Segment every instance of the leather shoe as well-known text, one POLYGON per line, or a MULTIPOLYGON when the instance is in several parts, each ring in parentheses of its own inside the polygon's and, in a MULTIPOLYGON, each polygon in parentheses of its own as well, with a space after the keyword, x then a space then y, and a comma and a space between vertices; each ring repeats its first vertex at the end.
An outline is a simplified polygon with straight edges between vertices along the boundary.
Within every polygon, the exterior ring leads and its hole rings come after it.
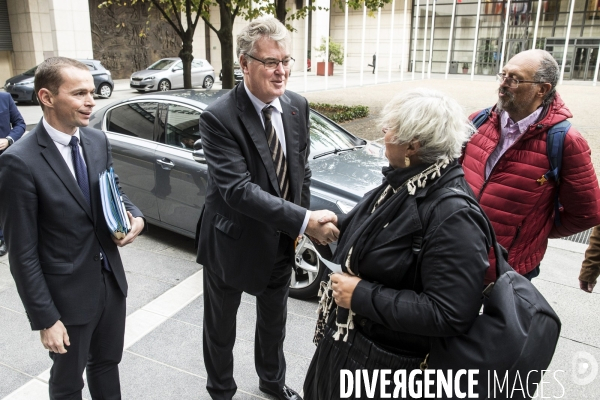
POLYGON ((283 400, 302 400, 302 398, 297 392, 290 388, 284 385, 281 391, 277 392, 264 388, 259 385, 259 389, 263 392, 273 396, 278 399, 283 400))
POLYGON ((6 244, 4 240, 0 240, 0 256, 3 256, 7 254, 7 249, 6 244))

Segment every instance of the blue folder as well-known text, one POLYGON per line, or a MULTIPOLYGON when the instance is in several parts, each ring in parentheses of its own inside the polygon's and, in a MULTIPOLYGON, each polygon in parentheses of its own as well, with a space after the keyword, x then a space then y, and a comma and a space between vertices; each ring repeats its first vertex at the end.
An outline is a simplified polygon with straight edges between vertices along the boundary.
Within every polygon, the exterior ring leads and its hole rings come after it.
POLYGON ((100 173, 100 191, 104 216, 110 232, 115 238, 120 239, 124 238, 131 229, 130 223, 121 194, 116 183, 113 167, 100 173))

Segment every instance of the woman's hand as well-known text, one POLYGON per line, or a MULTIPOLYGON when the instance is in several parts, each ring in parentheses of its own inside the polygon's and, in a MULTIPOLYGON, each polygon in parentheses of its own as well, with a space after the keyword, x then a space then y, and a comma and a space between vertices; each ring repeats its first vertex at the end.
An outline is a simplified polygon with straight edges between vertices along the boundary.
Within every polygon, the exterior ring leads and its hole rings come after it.
POLYGON ((351 301, 353 293, 355 289, 361 278, 344 273, 342 274, 336 273, 331 275, 333 293, 333 297, 337 305, 346 309, 350 309, 351 301))

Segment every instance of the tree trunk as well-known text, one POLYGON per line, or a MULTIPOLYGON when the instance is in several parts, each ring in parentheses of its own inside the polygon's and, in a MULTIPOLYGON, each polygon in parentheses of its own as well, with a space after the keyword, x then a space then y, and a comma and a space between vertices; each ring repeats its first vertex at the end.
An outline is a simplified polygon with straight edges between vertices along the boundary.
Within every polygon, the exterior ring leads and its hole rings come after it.
POLYGON ((281 23, 285 25, 286 13, 287 15, 286 6, 286 0, 275 0, 276 4, 276 17, 281 23))
POLYGON ((189 26, 187 30, 184 34, 182 50, 179 53, 179 57, 181 58, 183 65, 184 89, 192 89, 191 66, 193 59, 193 39, 194 29, 189 26))
POLYGON ((222 89, 229 89, 233 88, 235 83, 233 70, 234 56, 233 23, 233 19, 231 14, 227 8, 221 5, 220 10, 220 17, 221 27, 217 33, 221 46, 222 76, 222 89))

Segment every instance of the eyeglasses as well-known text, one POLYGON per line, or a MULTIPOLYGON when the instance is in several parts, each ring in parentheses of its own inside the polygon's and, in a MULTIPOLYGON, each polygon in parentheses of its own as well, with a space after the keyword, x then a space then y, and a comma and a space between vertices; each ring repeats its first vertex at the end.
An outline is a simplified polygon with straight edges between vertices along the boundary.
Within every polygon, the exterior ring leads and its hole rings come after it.
POLYGON ((266 70, 273 70, 277 69, 280 62, 282 65, 284 70, 289 70, 294 65, 295 59, 290 57, 283 60, 272 59, 272 58, 264 60, 259 59, 250 55, 246 53, 244 55, 263 64, 266 70))
POLYGON ((534 81, 520 80, 507 76, 501 73, 497 74, 496 77, 497 83, 504 84, 510 88, 517 88, 520 83, 526 83, 539 84, 548 83, 546 82, 534 81))

